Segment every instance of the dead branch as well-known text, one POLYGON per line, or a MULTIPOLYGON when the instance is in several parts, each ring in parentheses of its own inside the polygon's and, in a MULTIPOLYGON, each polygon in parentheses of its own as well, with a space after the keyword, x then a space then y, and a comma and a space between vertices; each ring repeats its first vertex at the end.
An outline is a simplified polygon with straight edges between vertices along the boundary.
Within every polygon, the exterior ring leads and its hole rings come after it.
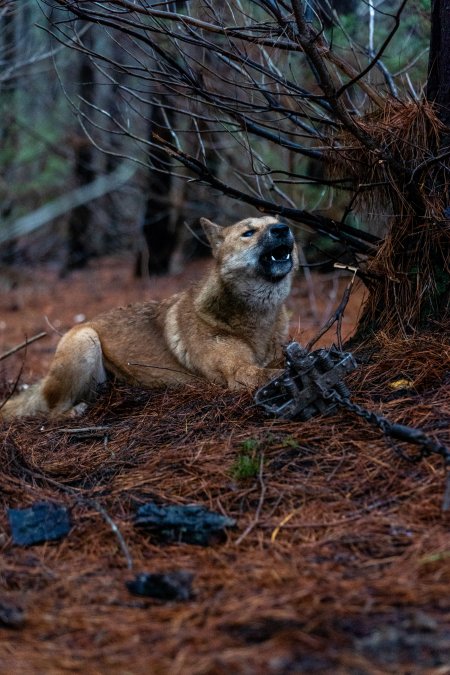
POLYGON ((355 279, 356 273, 355 269, 351 280, 347 286, 338 307, 332 316, 328 320, 327 322, 313 338, 306 345, 305 350, 309 352, 314 344, 316 344, 321 337, 328 332, 333 325, 337 322, 337 335, 338 349, 342 352, 342 337, 341 332, 343 316, 348 303, 355 279))
POLYGON ((1 355, 0 356, 0 361, 1 361, 16 353, 22 349, 26 348, 29 345, 36 341, 41 339, 46 336, 47 336, 47 332, 42 332, 30 338, 28 338, 23 342, 11 349, 1 355))

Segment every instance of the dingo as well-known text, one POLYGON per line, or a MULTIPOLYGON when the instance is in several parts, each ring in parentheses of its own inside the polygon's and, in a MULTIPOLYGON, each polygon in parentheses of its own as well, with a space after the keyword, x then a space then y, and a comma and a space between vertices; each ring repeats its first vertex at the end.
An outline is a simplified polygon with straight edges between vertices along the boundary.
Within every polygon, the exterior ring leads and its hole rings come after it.
POLYGON ((47 413, 51 417, 80 414, 110 373, 123 381, 145 387, 172 386, 188 382, 193 375, 234 389, 240 387, 257 388, 270 378, 281 354, 281 347, 287 336, 287 314, 283 304, 290 291, 293 274, 298 262, 296 246, 290 228, 272 217, 246 218, 231 226, 221 227, 203 218, 201 223, 212 248, 214 260, 208 275, 202 282, 161 302, 151 301, 105 312, 92 320, 71 329, 60 341, 48 375, 39 383, 7 401, 0 411, 0 419, 47 413))

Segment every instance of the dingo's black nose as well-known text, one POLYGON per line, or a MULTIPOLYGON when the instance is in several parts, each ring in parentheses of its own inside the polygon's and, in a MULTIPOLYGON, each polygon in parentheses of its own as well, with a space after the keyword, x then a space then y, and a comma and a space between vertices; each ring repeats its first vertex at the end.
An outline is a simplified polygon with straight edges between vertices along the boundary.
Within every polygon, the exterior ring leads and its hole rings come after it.
POLYGON ((279 223, 272 225, 270 228, 270 232, 274 237, 281 238, 287 236, 290 231, 288 226, 280 223, 279 223))

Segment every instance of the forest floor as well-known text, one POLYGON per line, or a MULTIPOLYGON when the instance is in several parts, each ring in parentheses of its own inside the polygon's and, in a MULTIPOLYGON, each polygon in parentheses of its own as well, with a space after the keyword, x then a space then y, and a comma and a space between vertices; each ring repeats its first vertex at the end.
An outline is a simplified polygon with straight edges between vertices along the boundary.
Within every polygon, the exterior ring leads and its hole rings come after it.
MULTIPOLYGON (((441 508, 445 482, 441 456, 412 461, 418 449, 386 440, 379 431, 344 410, 306 422, 276 421, 254 406, 250 395, 196 382, 172 393, 112 386, 86 414, 70 424, 34 419, 0 425, 2 472, 0 476, 0 673, 29 675, 73 672, 188 675, 243 673, 397 673, 450 674, 450 548, 449 517, 441 508), (137 508, 151 501, 161 506, 196 504, 235 519, 236 525, 206 546, 161 540, 133 523, 137 508), (52 502, 69 508, 72 527, 65 539, 26 547, 13 543, 7 510, 24 508, 40 502, 52 502), (192 574, 192 593, 183 600, 162 600, 132 594, 126 583, 141 574, 179 571, 192 574)), ((33 382, 45 373, 59 336, 73 324, 112 306, 170 295, 203 274, 204 262, 191 264, 180 275, 143 282, 132 279, 129 258, 96 261, 89 269, 60 279, 52 268, 0 273, 0 355, 43 330, 49 335, 0 362, 1 395, 5 398, 20 375, 20 382, 33 382)), ((449 346, 437 330, 432 334, 393 342, 379 338, 380 350, 347 378, 355 401, 397 422, 419 426, 438 440, 450 446, 450 409, 449 346)), ((292 336, 305 343, 337 308, 348 278, 328 274, 297 282, 290 301, 292 336)), ((362 289, 355 288, 342 323, 344 336, 352 333, 361 303, 362 289)), ((322 344, 332 344, 334 332, 323 337, 322 344)))

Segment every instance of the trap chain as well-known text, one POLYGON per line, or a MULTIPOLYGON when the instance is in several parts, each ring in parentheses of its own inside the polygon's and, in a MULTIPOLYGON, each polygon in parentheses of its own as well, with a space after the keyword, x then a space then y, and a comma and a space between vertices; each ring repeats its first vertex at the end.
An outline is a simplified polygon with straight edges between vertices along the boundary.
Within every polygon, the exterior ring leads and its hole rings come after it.
POLYGON ((450 450, 443 444, 436 441, 419 429, 392 422, 385 418, 351 401, 351 394, 343 378, 358 366, 351 352, 341 351, 334 346, 329 349, 320 349, 310 351, 294 341, 284 347, 285 359, 285 369, 283 373, 269 381, 255 393, 255 402, 267 412, 283 419, 296 419, 306 421, 317 415, 326 415, 338 406, 364 419, 369 423, 379 428, 385 436, 416 445, 420 447, 420 451, 413 459, 418 461, 434 453, 441 455, 444 460, 446 472, 446 484, 442 507, 445 511, 450 509, 450 450))

